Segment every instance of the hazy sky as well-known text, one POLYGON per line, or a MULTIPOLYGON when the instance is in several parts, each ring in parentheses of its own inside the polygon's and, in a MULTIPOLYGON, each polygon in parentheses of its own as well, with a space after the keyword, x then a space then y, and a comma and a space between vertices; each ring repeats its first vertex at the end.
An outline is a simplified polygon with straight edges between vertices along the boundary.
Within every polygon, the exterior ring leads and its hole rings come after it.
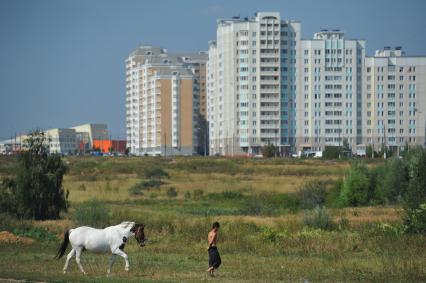
POLYGON ((279 11, 283 19, 301 20, 302 24, 302 36, 308 39, 321 28, 340 28, 351 38, 362 38, 367 40, 367 51, 370 56, 375 50, 384 46, 402 46, 408 55, 426 55, 426 0, 406 0, 400 1, 380 0, 325 0, 288 1, 270 0, 257 1, 241 0, 206 1, 198 0, 155 1, 57 0, 22 1, 18 0, 0 0, 0 139, 36 128, 66 127, 88 122, 107 123, 114 137, 125 137, 125 76, 124 61, 128 54, 140 44, 153 44, 176 52, 206 50, 208 41, 215 38, 216 19, 238 15, 251 17, 257 11, 279 11))

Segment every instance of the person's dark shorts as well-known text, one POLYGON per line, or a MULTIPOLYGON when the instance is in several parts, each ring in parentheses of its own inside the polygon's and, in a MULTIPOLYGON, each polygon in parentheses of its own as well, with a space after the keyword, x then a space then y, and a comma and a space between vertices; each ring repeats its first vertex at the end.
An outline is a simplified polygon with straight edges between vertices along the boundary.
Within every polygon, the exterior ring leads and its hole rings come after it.
POLYGON ((221 264, 221 260, 220 255, 218 251, 217 247, 211 247, 208 249, 209 257, 209 267, 214 267, 212 268, 217 269, 221 264))

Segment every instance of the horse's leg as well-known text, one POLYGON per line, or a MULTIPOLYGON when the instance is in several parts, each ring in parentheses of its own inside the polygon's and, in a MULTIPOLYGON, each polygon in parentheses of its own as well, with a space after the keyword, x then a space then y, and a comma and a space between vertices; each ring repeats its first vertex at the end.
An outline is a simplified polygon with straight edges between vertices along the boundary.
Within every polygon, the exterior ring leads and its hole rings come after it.
POLYGON ((86 273, 83 268, 81 264, 81 262, 80 257, 82 252, 82 248, 78 247, 80 248, 76 248, 76 260, 77 264, 79 267, 81 271, 85 276, 86 274, 86 273))
POLYGON ((109 276, 111 272, 111 270, 116 258, 116 254, 112 254, 111 258, 110 259, 109 267, 107 271, 107 275, 109 276))
POLYGON ((127 254, 122 251, 123 250, 118 249, 114 252, 117 256, 118 255, 124 258, 125 262, 125 271, 129 271, 129 263, 127 254))
POLYGON ((66 273, 68 268, 69 262, 73 256, 74 256, 76 251, 75 250, 73 247, 72 249, 68 255, 67 256, 67 257, 63 270, 64 275, 66 273))

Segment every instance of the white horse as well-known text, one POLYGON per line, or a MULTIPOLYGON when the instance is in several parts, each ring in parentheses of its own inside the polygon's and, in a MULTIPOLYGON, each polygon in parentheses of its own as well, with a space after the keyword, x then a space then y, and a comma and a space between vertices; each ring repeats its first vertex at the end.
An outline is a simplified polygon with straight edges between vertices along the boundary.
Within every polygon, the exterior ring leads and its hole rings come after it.
POLYGON ((63 242, 59 248, 56 257, 58 260, 64 255, 69 242, 71 242, 72 248, 71 252, 68 255, 63 270, 64 274, 67 272, 69 261, 75 254, 77 264, 82 273, 86 274, 81 264, 80 257, 82 252, 86 250, 99 253, 110 252, 112 253, 107 274, 110 275, 112 267, 115 261, 117 254, 125 259, 125 270, 129 272, 129 263, 127 254, 123 252, 124 247, 130 236, 134 235, 141 248, 145 245, 144 224, 135 224, 135 222, 121 222, 123 223, 113 226, 107 227, 103 229, 97 229, 85 226, 79 227, 75 229, 71 229, 65 232, 64 238, 63 242))

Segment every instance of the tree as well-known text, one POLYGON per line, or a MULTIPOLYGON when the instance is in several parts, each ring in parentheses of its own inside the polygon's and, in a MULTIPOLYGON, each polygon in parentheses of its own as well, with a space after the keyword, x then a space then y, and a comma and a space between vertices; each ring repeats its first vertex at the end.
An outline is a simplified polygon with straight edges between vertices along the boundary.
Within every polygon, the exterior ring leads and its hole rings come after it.
POLYGON ((262 151, 262 155, 267 158, 276 156, 277 152, 278 154, 278 149, 273 144, 269 144, 264 146, 263 146, 261 150, 262 151))
POLYGON ((336 146, 325 146, 325 148, 323 152, 323 158, 326 159, 337 159, 339 156, 340 148, 336 146))
POLYGON ((405 227, 407 232, 418 233, 426 233, 426 156, 426 149, 421 148, 410 149, 404 159, 406 160, 408 169, 409 183, 404 198, 404 214, 403 218, 405 227))
POLYGON ((406 164, 402 159, 398 158, 391 158, 384 166, 381 180, 376 186, 376 194, 377 198, 381 200, 382 203, 395 203, 401 199, 405 194, 407 189, 408 183, 408 172, 406 164))
POLYGON ((35 131, 29 135, 25 142, 27 150, 21 153, 18 158, 18 163, 13 192, 16 202, 17 216, 27 218, 32 218, 37 220, 54 219, 58 218, 61 211, 66 210, 68 191, 66 196, 62 187, 63 177, 67 170, 67 168, 59 155, 49 155, 46 138, 43 132, 35 131))
POLYGON ((366 157, 371 158, 377 157, 377 153, 374 150, 372 145, 370 143, 366 148, 366 157))
POLYGON ((340 196, 340 200, 343 206, 357 206, 364 205, 368 204, 371 199, 374 192, 371 187, 370 182, 370 178, 369 174, 368 169, 365 165, 361 163, 356 162, 352 164, 352 165, 347 176, 345 178, 340 196))
POLYGON ((343 139, 343 143, 342 150, 345 151, 351 151, 351 148, 347 138, 345 138, 343 139))

